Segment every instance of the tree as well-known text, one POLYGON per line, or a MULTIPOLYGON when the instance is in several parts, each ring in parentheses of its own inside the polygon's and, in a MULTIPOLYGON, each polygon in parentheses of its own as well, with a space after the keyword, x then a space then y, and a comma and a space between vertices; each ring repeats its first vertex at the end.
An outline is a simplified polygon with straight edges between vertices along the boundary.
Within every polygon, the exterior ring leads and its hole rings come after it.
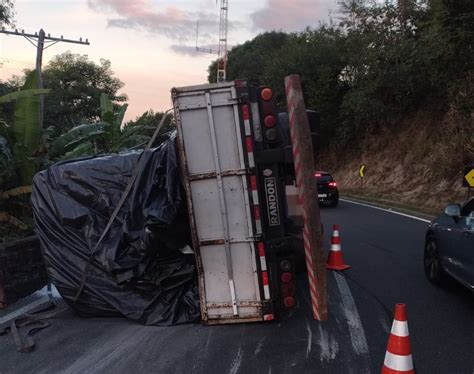
POLYGON ((4 24, 8 25, 12 25, 13 23, 14 12, 13 1, 11 0, 0 0, 0 25, 4 24))
POLYGON ((45 100, 44 122, 46 126, 53 126, 59 134, 84 122, 95 122, 101 117, 100 98, 102 93, 106 94, 112 100, 116 102, 123 102, 127 100, 126 96, 117 92, 124 86, 124 83, 114 76, 110 61, 101 58, 99 65, 89 60, 87 56, 67 52, 60 55, 55 56, 43 70, 44 87, 52 90, 51 94, 45 100))

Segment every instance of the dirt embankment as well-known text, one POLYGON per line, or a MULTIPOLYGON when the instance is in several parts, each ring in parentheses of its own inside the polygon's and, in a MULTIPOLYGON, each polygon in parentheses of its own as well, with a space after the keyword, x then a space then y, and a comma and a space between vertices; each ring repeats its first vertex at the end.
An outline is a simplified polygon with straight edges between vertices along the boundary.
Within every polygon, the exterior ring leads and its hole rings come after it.
POLYGON ((395 128, 394 126, 368 134, 359 144, 342 148, 337 145, 332 145, 330 150, 321 154, 321 167, 333 173, 343 194, 390 202, 398 205, 428 213, 436 214, 450 202, 461 202, 466 199, 467 189, 462 187, 463 165, 468 162, 474 164, 474 135, 473 116, 470 121, 458 121, 454 116, 449 114, 437 120, 424 112, 405 121, 395 128), (360 165, 365 165, 365 174, 362 190, 360 186, 359 169, 360 165))

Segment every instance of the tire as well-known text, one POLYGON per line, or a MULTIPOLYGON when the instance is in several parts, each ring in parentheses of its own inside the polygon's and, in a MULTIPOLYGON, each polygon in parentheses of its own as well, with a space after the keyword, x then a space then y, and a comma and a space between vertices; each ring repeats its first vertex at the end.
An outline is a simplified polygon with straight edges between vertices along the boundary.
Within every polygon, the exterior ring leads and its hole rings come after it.
POLYGON ((439 250, 435 240, 433 236, 428 236, 425 243, 424 254, 424 269, 426 276, 430 282, 437 285, 441 285, 444 280, 445 274, 441 264, 441 258, 440 260, 439 250))
POLYGON ((332 203, 331 201, 330 207, 335 208, 338 206, 338 199, 334 200, 332 203))

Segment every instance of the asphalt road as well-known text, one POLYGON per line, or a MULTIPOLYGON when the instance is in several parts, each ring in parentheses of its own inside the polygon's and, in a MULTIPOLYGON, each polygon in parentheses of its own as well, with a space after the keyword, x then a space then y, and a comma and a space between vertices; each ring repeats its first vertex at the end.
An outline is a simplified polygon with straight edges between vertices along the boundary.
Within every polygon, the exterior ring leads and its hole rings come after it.
POLYGON ((0 373, 115 373, 131 372, 190 373, 342 373, 377 373, 381 370, 395 303, 402 302, 408 305, 408 321, 415 365, 418 374, 474 374, 474 295, 453 282, 444 288, 435 288, 424 277, 422 263, 423 241, 427 223, 382 211, 341 201, 338 208, 321 210, 329 248, 329 229, 333 223, 339 223, 344 257, 352 268, 342 273, 328 272, 329 321, 322 323, 312 321, 305 276, 299 276, 298 306, 292 314, 277 322, 223 326, 203 326, 198 324, 169 327, 144 327, 124 319, 80 319, 70 310, 61 313, 52 320, 52 326, 35 335, 37 346, 33 353, 17 354, 10 335, 0 337, 0 373))

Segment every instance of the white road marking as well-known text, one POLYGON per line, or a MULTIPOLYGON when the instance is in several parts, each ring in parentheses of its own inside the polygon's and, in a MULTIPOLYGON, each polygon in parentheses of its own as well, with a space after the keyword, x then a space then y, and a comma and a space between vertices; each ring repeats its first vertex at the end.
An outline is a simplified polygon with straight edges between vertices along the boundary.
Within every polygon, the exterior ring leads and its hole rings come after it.
POLYGON ((241 365, 243 355, 243 351, 242 347, 240 347, 237 353, 237 354, 231 364, 231 367, 229 373, 232 374, 236 374, 238 371, 241 365))
POLYGON ((335 272, 334 275, 342 300, 342 304, 341 308, 345 316, 348 323, 349 331, 351 342, 355 352, 360 355, 365 354, 369 352, 364 330, 361 322, 360 317, 349 287, 343 275, 341 275, 335 272))
POLYGON ((206 343, 205 350, 205 355, 207 355, 208 350, 211 336, 212 332, 212 328, 210 328, 209 331, 206 343))
POLYGON ((254 352, 254 355, 257 356, 262 350, 265 339, 265 337, 263 337, 258 343, 256 348, 254 352))
POLYGON ((430 221, 422 218, 407 214, 391 210, 392 209, 387 209, 374 206, 371 205, 358 202, 344 198, 340 198, 340 200, 346 202, 371 208, 374 209, 379 210, 398 215, 417 220, 428 223, 432 222, 430 221))
POLYGON ((329 338, 328 334, 323 328, 321 323, 319 323, 318 326, 320 338, 319 343, 321 350, 321 355, 320 359, 322 363, 324 361, 328 362, 331 359, 335 358, 339 350, 339 346, 335 338, 332 336, 329 338))
POLYGON ((308 333, 308 339, 306 353, 306 359, 308 359, 310 352, 311 354, 312 342, 312 331, 310 327, 309 323, 306 319, 306 325, 308 333))

